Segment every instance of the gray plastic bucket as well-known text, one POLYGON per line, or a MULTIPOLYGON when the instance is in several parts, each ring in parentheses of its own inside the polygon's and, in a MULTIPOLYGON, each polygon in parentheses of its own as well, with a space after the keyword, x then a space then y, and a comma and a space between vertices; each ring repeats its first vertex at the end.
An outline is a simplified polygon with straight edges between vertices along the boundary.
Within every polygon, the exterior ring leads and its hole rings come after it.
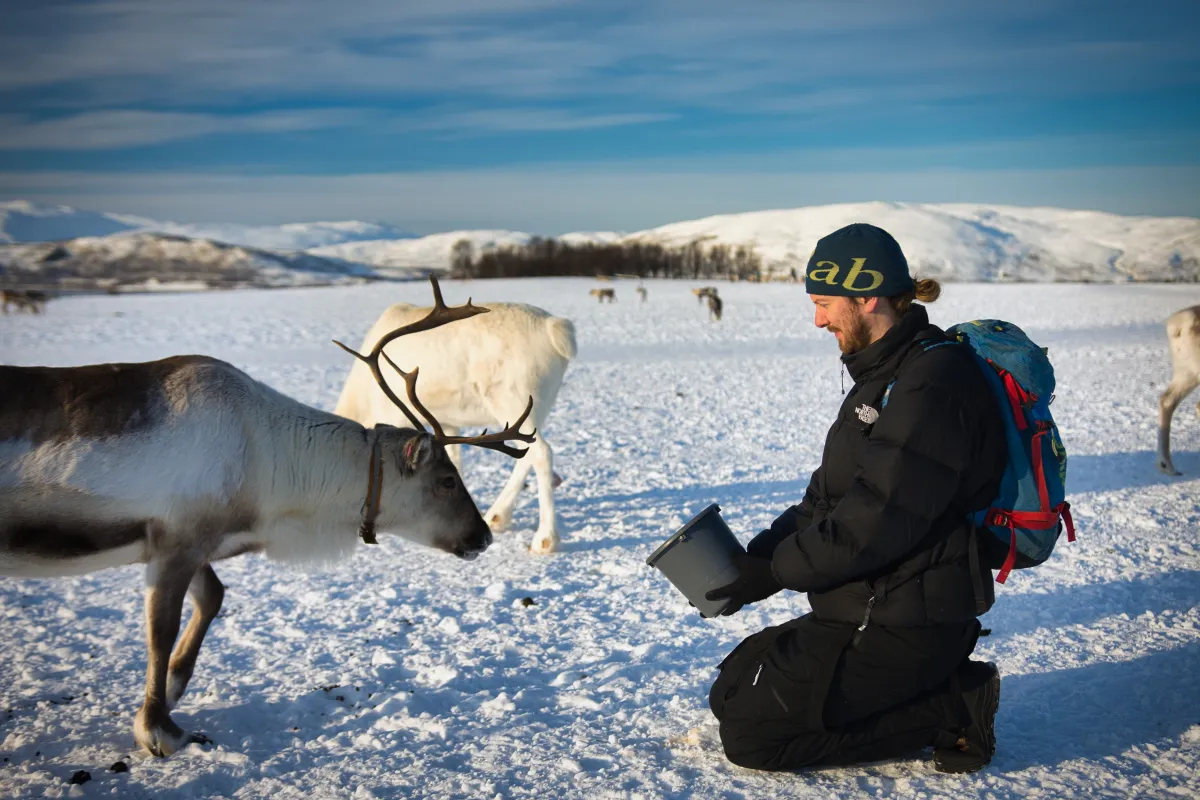
POLYGON ((703 510, 684 525, 666 541, 648 558, 646 563, 662 572, 675 587, 707 618, 715 617, 729 604, 728 598, 712 601, 705 599, 705 593, 733 582, 739 576, 734 557, 745 550, 721 517, 719 505, 714 503, 703 510))

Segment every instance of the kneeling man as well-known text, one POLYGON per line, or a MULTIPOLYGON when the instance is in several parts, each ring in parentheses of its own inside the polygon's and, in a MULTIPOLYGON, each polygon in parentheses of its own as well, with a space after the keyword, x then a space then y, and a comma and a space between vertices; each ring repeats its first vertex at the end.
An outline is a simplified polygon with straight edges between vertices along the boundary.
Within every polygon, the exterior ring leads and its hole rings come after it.
POLYGON ((707 595, 730 598, 726 615, 784 589, 807 593, 813 613, 748 637, 725 658, 709 695, 727 757, 741 766, 781 771, 815 764, 849 764, 903 756, 933 746, 935 767, 943 772, 970 772, 989 764, 995 745, 993 724, 1001 683, 994 665, 969 660, 981 628, 977 618, 994 603, 991 571, 981 567, 968 513, 986 506, 998 489, 1006 454, 1000 411, 972 354, 931 323, 922 302, 935 301, 941 289, 935 281, 913 281, 901 247, 888 233, 872 225, 854 224, 820 239, 807 267, 806 288, 815 307, 815 325, 835 334, 853 384, 827 436, 822 460, 801 503, 788 509, 750 542, 736 581, 707 595))

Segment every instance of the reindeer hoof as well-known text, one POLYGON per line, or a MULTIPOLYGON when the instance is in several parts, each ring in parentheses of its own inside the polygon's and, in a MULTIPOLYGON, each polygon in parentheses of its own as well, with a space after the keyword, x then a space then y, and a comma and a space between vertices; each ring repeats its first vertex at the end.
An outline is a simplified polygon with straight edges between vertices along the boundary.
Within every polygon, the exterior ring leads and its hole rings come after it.
POLYGON ((530 551, 535 554, 543 555, 550 554, 558 550, 559 540, 558 535, 549 536, 535 535, 530 546, 530 551))
POLYGON ((135 741, 156 757, 167 757, 192 743, 211 744, 211 740, 202 734, 186 732, 176 725, 166 713, 147 713, 144 708, 138 715, 135 725, 135 741))
POLYGON ((1159 462, 1158 467, 1159 471, 1169 476, 1180 476, 1183 474, 1176 470, 1173 465, 1162 462, 1159 462))

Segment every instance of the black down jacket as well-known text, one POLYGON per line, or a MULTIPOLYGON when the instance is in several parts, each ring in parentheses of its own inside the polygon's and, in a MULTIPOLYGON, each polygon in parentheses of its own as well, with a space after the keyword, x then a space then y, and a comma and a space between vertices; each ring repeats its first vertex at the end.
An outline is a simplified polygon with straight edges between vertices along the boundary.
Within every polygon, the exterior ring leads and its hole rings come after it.
POLYGON ((814 472, 802 503, 790 508, 748 544, 749 553, 771 558, 774 575, 784 588, 807 593, 817 619, 861 623, 870 605, 870 623, 909 627, 968 621, 987 610, 994 600, 990 570, 973 568, 973 537, 967 513, 985 506, 997 491, 1007 453, 999 407, 970 351, 956 343, 925 349, 928 344, 951 341, 942 329, 929 323, 925 308, 917 303, 877 342, 842 360, 854 383, 827 435, 821 466, 814 472), (883 409, 881 399, 891 378, 896 378, 883 409))

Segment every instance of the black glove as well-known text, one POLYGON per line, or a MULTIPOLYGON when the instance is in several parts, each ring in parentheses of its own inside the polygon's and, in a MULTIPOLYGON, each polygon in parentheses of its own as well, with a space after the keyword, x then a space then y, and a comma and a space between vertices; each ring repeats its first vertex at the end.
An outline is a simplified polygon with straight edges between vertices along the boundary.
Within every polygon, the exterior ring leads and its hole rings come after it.
POLYGON ((730 602, 720 615, 725 616, 734 614, 747 604, 757 602, 772 596, 783 588, 774 575, 771 568, 771 559, 747 554, 738 554, 734 559, 739 571, 738 577, 731 583, 705 593, 705 598, 710 601, 729 598, 730 602))

